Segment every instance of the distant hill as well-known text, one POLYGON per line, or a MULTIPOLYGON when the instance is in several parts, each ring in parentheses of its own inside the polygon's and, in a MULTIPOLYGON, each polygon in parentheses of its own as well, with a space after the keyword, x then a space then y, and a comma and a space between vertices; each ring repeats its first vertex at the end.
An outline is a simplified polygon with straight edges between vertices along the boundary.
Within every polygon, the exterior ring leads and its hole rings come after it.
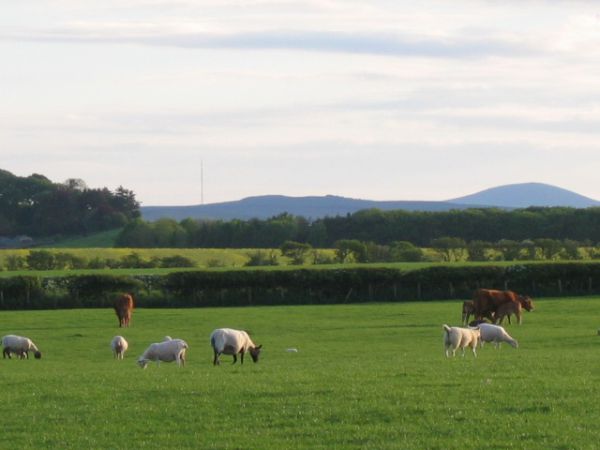
POLYGON ((144 206, 140 208, 142 216, 145 220, 153 221, 163 217, 167 217, 179 221, 186 218, 207 219, 242 219, 246 220, 252 218, 265 219, 286 212, 293 215, 314 219, 327 216, 334 216, 350 214, 364 209, 377 208, 383 210, 391 210, 400 209, 412 211, 418 210, 429 211, 447 211, 453 209, 464 209, 472 206, 436 201, 379 201, 355 199, 330 195, 322 196, 293 197, 277 195, 265 195, 245 198, 237 201, 189 206, 144 206))
POLYGON ((264 219, 286 212, 293 215, 314 219, 327 216, 331 217, 350 214, 366 209, 375 208, 383 210, 430 211, 445 211, 478 207, 518 208, 532 206, 566 206, 578 208, 593 206, 600 206, 600 202, 561 188, 539 183, 527 183, 502 186, 485 190, 475 194, 447 201, 380 201, 357 199, 329 195, 322 196, 293 197, 277 195, 256 196, 234 201, 202 205, 182 206, 142 206, 140 210, 144 219, 150 221, 165 217, 180 221, 186 218, 203 219, 220 219, 224 220, 239 219, 245 220, 253 218, 264 219))
POLYGON ((448 200, 450 202, 471 205, 490 205, 507 208, 525 208, 531 206, 540 206, 544 207, 559 206, 564 206, 578 208, 585 208, 595 206, 600 206, 600 202, 565 189, 550 185, 541 183, 523 183, 500 186, 488 189, 466 196, 448 200))

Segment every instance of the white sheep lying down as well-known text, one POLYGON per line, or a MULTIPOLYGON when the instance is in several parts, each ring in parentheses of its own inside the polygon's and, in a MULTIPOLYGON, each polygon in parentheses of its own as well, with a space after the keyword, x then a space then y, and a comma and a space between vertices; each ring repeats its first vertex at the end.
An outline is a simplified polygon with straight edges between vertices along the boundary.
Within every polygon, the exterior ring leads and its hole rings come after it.
POLYGON ((211 333, 210 340, 214 353, 214 357, 213 364, 216 365, 220 364, 219 357, 222 354, 233 355, 233 365, 237 360, 237 354, 240 354, 241 365, 243 364, 245 352, 249 352, 254 363, 258 361, 262 345, 256 346, 251 339, 246 331, 227 328, 220 328, 215 330, 211 333))
POLYGON ((478 328, 451 327, 445 324, 443 325, 444 333, 444 339, 443 339, 446 357, 449 357, 449 352, 451 351, 454 358, 457 349, 460 348, 462 351, 462 356, 464 357, 466 347, 470 347, 475 357, 477 356, 476 349, 480 336, 480 332, 478 328))
POLYGON ((11 358, 11 353, 17 354, 20 359, 29 359, 28 351, 33 351, 36 359, 41 358, 41 353, 33 342, 29 338, 15 335, 7 335, 2 338, 3 354, 3 358, 11 358))
POLYGON ((498 348, 502 342, 509 343, 512 347, 517 348, 519 343, 507 333, 503 327, 498 325, 486 323, 480 323, 478 327, 480 331, 480 346, 483 346, 483 342, 494 342, 495 347, 498 348))
POLYGON ((177 361, 178 368, 185 365, 185 355, 188 345, 183 339, 172 339, 167 337, 166 341, 151 344, 139 358, 137 362, 141 368, 146 368, 150 361, 156 361, 159 366, 160 361, 167 362, 177 361))
POLYGON ((111 348, 116 359, 123 359, 124 355, 128 348, 128 343, 123 336, 115 336, 111 342, 111 348))

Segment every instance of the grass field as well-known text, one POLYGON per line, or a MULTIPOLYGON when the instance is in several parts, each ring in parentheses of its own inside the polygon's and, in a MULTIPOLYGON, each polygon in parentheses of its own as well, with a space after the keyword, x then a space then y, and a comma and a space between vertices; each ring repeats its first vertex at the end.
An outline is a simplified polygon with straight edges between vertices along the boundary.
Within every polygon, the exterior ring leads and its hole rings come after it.
POLYGON ((131 328, 119 330, 112 309, 0 312, 0 334, 15 333, 31 337, 44 353, 42 360, 0 360, 2 419, 1 448, 63 448, 336 449, 463 449, 467 448, 594 449, 600 441, 600 335, 600 298, 537 299, 535 312, 525 313, 523 326, 509 325, 505 328, 520 342, 520 348, 484 346, 477 359, 470 355, 447 360, 443 354, 441 325, 460 322, 460 302, 449 302, 210 309, 136 309, 131 328), (218 325, 248 329, 264 349, 259 364, 229 365, 230 357, 223 357, 223 365, 213 368, 208 336, 218 325), (183 338, 190 344, 186 368, 164 363, 141 370, 134 362, 148 344, 166 335, 183 338), (125 361, 113 361, 109 346, 112 336, 121 333, 131 342, 125 361), (285 352, 291 347, 299 349, 297 353, 285 352))

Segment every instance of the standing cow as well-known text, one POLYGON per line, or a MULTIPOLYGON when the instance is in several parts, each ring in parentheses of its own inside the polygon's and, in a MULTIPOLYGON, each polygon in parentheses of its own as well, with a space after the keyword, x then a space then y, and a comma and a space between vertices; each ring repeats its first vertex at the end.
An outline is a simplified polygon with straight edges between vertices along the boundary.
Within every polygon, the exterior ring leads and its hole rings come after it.
POLYGON ((129 294, 123 294, 116 299, 115 298, 114 308, 119 321, 119 327, 129 327, 129 326, 134 305, 133 297, 129 294))
POLYGON ((475 291, 473 298, 473 302, 476 319, 490 318, 494 323, 499 307, 509 303, 519 303, 522 307, 528 311, 532 311, 534 308, 532 300, 527 296, 521 295, 509 290, 501 291, 502 290, 479 289, 475 291))

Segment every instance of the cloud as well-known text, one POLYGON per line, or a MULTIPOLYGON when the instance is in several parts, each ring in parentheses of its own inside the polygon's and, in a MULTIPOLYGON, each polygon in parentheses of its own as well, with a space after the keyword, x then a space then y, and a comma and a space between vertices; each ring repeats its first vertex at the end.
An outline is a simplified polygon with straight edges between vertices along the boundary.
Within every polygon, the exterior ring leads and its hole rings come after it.
POLYGON ((144 27, 134 32, 127 32, 127 27, 118 27, 111 32, 104 28, 86 30, 77 27, 38 32, 26 33, 5 33, 0 36, 0 40, 11 41, 58 43, 134 44, 150 46, 165 46, 192 49, 272 50, 282 50, 392 56, 390 57, 467 58, 482 58, 492 56, 530 56, 540 53, 541 51, 508 39, 494 38, 470 38, 462 36, 412 36, 395 33, 346 32, 302 30, 275 30, 222 33, 216 32, 203 32, 189 33, 152 31, 151 27, 144 27))

